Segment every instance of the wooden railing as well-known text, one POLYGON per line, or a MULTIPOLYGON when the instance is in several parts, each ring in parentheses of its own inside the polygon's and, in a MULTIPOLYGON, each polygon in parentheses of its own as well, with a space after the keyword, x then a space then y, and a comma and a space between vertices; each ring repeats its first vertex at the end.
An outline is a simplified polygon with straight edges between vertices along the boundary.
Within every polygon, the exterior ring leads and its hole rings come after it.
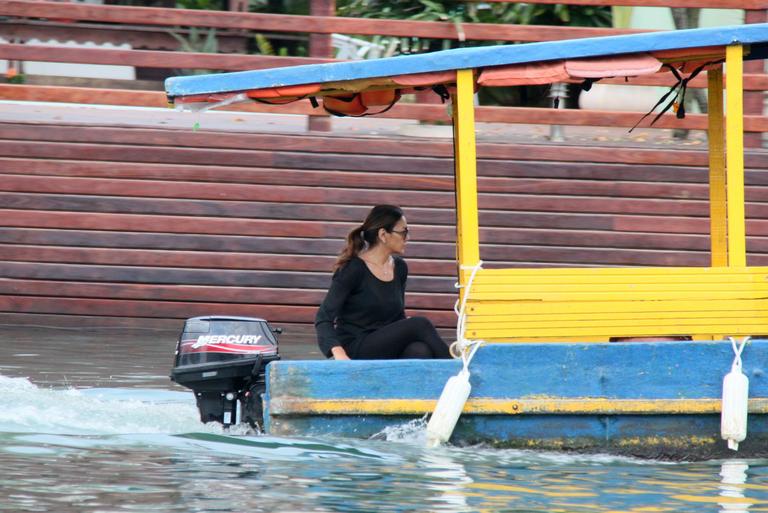
MULTIPOLYGON (((0 15, 19 17, 57 19, 68 19, 75 21, 173 27, 179 26, 278 32, 330 34, 378 35, 443 39, 456 39, 460 36, 454 23, 379 19, 248 13, 140 7, 105 6, 88 4, 73 4, 27 0, 8 0, 0 4, 0 15)), ((464 23, 461 28, 467 40, 515 41, 530 42, 636 32, 643 32, 638 30, 584 27, 561 27, 522 25, 464 23)))
MULTIPOLYGON (((346 233, 377 201, 403 204, 415 234, 409 245, 409 315, 426 315, 442 328, 454 327, 455 248, 452 146, 441 138, 371 138, 339 133, 283 134, 137 127, 111 126, 111 113, 95 108, 87 119, 34 118, 0 123, 0 323, 67 326, 128 326, 178 328, 182 318, 198 315, 260 315, 286 328, 287 341, 314 343, 312 321, 327 286, 335 256, 346 233)), ((517 267, 646 266, 705 266, 709 264, 706 152, 696 147, 636 147, 518 144, 479 144, 478 157, 482 258, 491 266, 517 267)), ((453 24, 286 16, 0 0, 0 35, 13 42, 0 46, 0 59, 128 65, 154 72, 154 81, 71 83, 67 85, 0 84, 0 99, 164 107, 167 103, 158 78, 181 69, 238 70, 323 62, 330 51, 328 34, 402 34, 457 39, 453 24), (246 38, 278 31, 295 38, 294 26, 310 35, 311 58, 242 54, 246 38), (170 31, 188 32, 190 27, 217 27, 219 54, 179 52, 170 31), (33 38, 132 44, 132 50, 43 47, 24 43, 33 38)), ((746 153, 749 265, 768 265, 768 153, 756 151, 746 153)), ((631 127, 638 113, 538 108, 478 107, 478 121, 631 127)), ((466 38, 530 41, 622 32, 611 29, 464 25, 466 38)), ((747 20, 760 21, 768 0, 662 0, 666 6, 751 8, 747 20)), ((448 120, 444 105, 400 103, 383 116, 432 121, 448 120)), ((236 109, 309 114, 313 130, 328 120, 298 101, 288 106, 238 105, 236 109)), ((692 114, 681 120, 665 116, 657 126, 704 129, 704 117, 692 114)), ((658 0, 569 0, 578 5, 661 5, 658 0)), ((744 82, 759 100, 768 86, 768 77, 752 69, 744 82)), ((744 126, 756 136, 768 130, 768 117, 747 113, 744 126)), ((644 85, 669 85, 661 75, 632 81, 644 85)), ((325 13, 334 0, 313 0, 325 13)), ((698 77, 691 86, 706 87, 706 77, 698 77)))
MULTIPOLYGON (((569 0, 565 2, 561 0, 530 0, 526 3, 539 4, 560 4, 565 3, 570 5, 585 6, 639 6, 660 7, 683 8, 707 8, 730 9, 758 10, 768 8, 768 3, 764 0, 569 0)), ((510 3, 518 0, 483 0, 489 3, 510 3)))
MULTIPOLYGON (((15 61, 37 61, 124 65, 163 70, 169 76, 181 69, 198 69, 233 71, 324 62, 332 60, 313 57, 284 57, 230 53, 204 53, 169 51, 168 32, 194 27, 214 28, 221 32, 223 39, 252 37, 252 33, 276 32, 296 34, 298 26, 303 34, 343 34, 489 41, 531 42, 638 32, 626 29, 465 23, 461 25, 461 35, 453 23, 351 18, 328 16, 306 16, 113 6, 22 0, 0 1, 0 16, 8 17, 0 22, 0 36, 19 42, 0 44, 0 58, 15 61), (50 47, 23 43, 33 37, 122 42, 138 42, 140 34, 162 35, 150 39, 153 46, 167 49, 131 50, 89 48, 58 48, 52 52, 50 47)), ((0 89, 0 99, 156 106, 166 105, 161 92, 20 84, 5 84, 0 89)), ((631 126, 637 119, 636 113, 496 107, 483 107, 478 114, 479 121, 605 126, 631 126)), ((569 0, 572 5, 616 5, 746 9, 746 22, 766 21, 767 0, 569 0)), ((760 62, 747 64, 744 83, 747 91, 745 129, 749 132, 768 132, 768 120, 763 114, 763 93, 768 85, 768 75, 763 74, 760 62)), ((388 116, 424 120, 444 120, 446 112, 442 106, 423 104, 402 104, 389 111, 388 116)), ((696 129, 706 127, 702 116, 690 115, 685 120, 659 121, 658 128, 674 127, 696 129)), ((670 77, 655 76, 634 80, 631 84, 670 86, 670 77)), ((306 105, 292 106, 294 112, 313 116, 324 115, 306 105)), ((272 111, 269 105, 253 105, 238 108, 257 111, 272 111)), ((691 87, 706 87, 705 76, 692 82, 691 87)), ((531 3, 561 3, 554 0, 537 0, 531 3)), ((235 48, 231 45, 221 52, 230 52, 235 48)), ((624 83, 606 79, 605 83, 624 83)))

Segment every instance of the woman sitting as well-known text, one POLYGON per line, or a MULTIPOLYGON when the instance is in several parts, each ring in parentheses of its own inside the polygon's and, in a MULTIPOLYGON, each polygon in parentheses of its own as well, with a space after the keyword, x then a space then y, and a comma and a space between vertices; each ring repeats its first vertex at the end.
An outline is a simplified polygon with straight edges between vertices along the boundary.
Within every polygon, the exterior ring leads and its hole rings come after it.
POLYGON ((400 208, 392 205, 378 205, 371 210, 363 223, 348 234, 346 246, 337 260, 330 288, 317 313, 315 323, 319 346, 324 355, 340 360, 353 359, 450 358, 448 347, 439 335, 430 320, 424 317, 406 317, 404 300, 408 270, 406 263, 401 256, 405 250, 409 233, 405 216, 400 208))

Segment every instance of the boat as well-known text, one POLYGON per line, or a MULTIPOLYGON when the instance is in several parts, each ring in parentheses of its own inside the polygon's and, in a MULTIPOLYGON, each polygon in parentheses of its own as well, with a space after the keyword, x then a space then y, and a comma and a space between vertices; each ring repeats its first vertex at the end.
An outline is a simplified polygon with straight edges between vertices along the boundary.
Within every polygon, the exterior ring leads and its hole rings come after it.
POLYGON ((336 115, 376 115, 413 90, 432 90, 450 102, 454 132, 456 199, 458 318, 454 361, 273 361, 266 368, 266 385, 263 397, 264 429, 274 435, 371 437, 390 427, 425 418, 443 403, 441 395, 448 380, 466 369, 472 390, 448 432, 451 444, 481 444, 522 449, 597 452, 669 459, 697 459, 719 457, 763 457, 768 455, 768 368, 768 267, 747 266, 744 205, 743 62, 768 56, 768 23, 525 44, 464 48, 366 61, 343 62, 167 79, 165 88, 170 101, 180 107, 204 109, 235 102, 252 101, 280 104, 306 100, 336 115), (667 73, 673 86, 657 103, 658 111, 637 120, 646 124, 661 116, 685 117, 682 100, 691 77, 707 72, 709 114, 711 265, 707 267, 486 268, 480 258, 473 94, 480 87, 577 81, 586 89, 601 79, 667 73))

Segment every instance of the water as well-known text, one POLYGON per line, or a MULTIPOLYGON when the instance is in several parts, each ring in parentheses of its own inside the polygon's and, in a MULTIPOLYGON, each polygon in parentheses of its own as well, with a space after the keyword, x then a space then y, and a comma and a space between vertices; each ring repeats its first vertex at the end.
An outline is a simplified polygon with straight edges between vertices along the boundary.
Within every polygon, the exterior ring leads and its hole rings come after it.
MULTIPOLYGON (((169 333, 116 331, 88 332, 3 327, 0 337, 0 512, 313 512, 424 511, 447 512, 719 512, 768 510, 768 460, 738 460, 679 463, 645 461, 602 455, 583 456, 494 449, 482 447, 422 449, 424 421, 415 421, 381 433, 373 440, 288 438, 248 435, 243 429, 225 433, 218 427, 199 424, 192 394, 167 381, 174 335, 169 333)), ((286 351, 294 356, 315 356, 313 348, 295 346, 286 351)))

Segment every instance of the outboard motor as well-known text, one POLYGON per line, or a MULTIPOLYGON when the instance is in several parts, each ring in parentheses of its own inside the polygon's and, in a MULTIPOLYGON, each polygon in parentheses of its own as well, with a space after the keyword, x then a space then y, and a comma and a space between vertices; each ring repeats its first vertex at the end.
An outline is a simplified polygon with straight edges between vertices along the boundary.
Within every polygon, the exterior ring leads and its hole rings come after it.
POLYGON ((265 391, 265 368, 268 363, 280 359, 275 335, 283 331, 278 328, 271 328, 266 320, 258 318, 218 316, 188 318, 177 343, 174 365, 171 375, 171 380, 194 391, 202 423, 216 421, 227 427, 244 421, 258 430, 263 421, 262 395, 265 391))

